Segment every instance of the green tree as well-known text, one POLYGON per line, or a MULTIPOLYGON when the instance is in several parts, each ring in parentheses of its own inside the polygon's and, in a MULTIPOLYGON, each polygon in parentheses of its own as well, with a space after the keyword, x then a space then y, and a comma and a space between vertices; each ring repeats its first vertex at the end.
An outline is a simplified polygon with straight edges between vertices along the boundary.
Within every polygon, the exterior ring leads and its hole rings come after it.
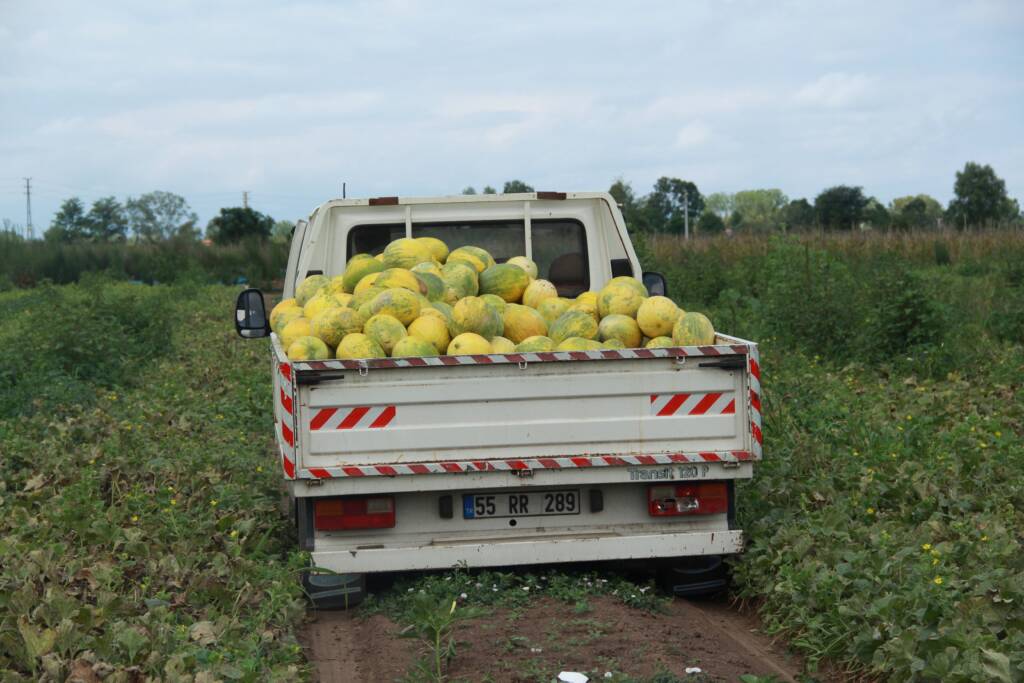
POLYGON ((719 215, 723 220, 735 210, 735 198, 733 194, 721 192, 716 192, 707 196, 705 200, 705 211, 711 211, 719 215))
POLYGON ((216 244, 229 244, 252 238, 263 240, 270 237, 274 223, 272 218, 250 208, 232 207, 220 209, 219 214, 209 221, 207 228, 207 234, 216 244))
POLYGON ((129 198, 125 204, 128 221, 136 241, 152 243, 173 238, 186 238, 199 233, 195 228, 198 217, 183 197, 173 193, 162 191, 154 191, 142 195, 137 198, 129 198))
POLYGON ((529 193, 535 191, 533 187, 520 180, 512 180, 510 181, 506 181, 502 192, 507 194, 510 193, 529 193))
POLYGON ((721 217, 716 213, 707 209, 699 217, 696 226, 697 234, 702 235, 716 235, 725 232, 725 223, 721 217))
POLYGON ((128 221, 124 208, 113 196, 96 199, 85 218, 86 224, 86 234, 91 241, 100 242, 122 241, 126 239, 128 228, 128 221))
POLYGON ((704 199, 694 183, 677 178, 661 177, 655 184, 653 191, 644 200, 644 212, 651 230, 677 234, 684 232, 685 221, 684 216, 688 212, 691 221, 695 221, 704 209, 704 199))
MULTIPOLYGON (((935 226, 929 214, 929 205, 920 197, 910 197, 908 202, 900 202, 898 211, 892 211, 892 228, 899 230, 915 230, 935 226)), ((893 203, 895 210, 895 199, 893 203)))
POLYGON ((58 211, 55 215, 48 230, 44 234, 45 240, 53 242, 72 242, 84 240, 88 235, 88 224, 84 205, 78 197, 72 197, 63 201, 58 211))
POLYGON ((487 185, 482 189, 482 194, 488 195, 488 194, 492 195, 497 193, 496 189, 489 185, 487 185))
POLYGON ((276 220, 271 230, 271 241, 280 244, 288 244, 291 240, 292 235, 295 227, 295 222, 287 220, 276 220))
POLYGON ((1007 196, 1005 182, 997 176, 991 166, 968 162, 962 171, 957 172, 954 187, 955 198, 950 202, 947 214, 958 228, 980 227, 1014 219, 1019 210, 1015 211, 1011 200, 1007 196))
POLYGON ((631 184, 618 177, 609 189, 609 193, 620 206, 628 229, 632 232, 642 232, 647 229, 646 216, 643 210, 643 200, 637 198, 631 184))
POLYGON ((477 193, 476 189, 471 186, 467 186, 462 190, 461 195, 476 195, 477 193))
POLYGON ((805 199, 791 200, 781 212, 781 221, 787 230, 807 230, 815 226, 816 218, 815 208, 805 199))
POLYGON ((891 218, 888 210, 876 198, 872 197, 868 199, 862 214, 862 219, 866 226, 876 229, 882 230, 886 229, 890 226, 891 218))
POLYGON ((745 228, 753 230, 769 230, 775 228, 781 220, 780 213, 789 201, 787 196, 779 189, 757 189, 737 192, 734 196, 734 210, 740 212, 744 218, 745 228))
POLYGON ((861 222, 868 199, 864 196, 862 187, 845 186, 841 185, 828 188, 820 193, 815 200, 815 210, 818 223, 826 229, 851 230, 861 222))

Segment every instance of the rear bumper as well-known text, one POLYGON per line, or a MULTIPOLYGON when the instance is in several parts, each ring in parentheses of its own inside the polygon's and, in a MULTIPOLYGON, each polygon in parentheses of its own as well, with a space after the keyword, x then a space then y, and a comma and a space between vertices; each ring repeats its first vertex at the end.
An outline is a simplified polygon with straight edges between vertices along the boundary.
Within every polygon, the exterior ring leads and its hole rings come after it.
POLYGON ((743 531, 720 531, 631 535, 609 534, 599 535, 583 533, 559 535, 554 537, 532 538, 522 537, 510 540, 474 541, 441 541, 419 546, 330 549, 314 550, 312 557, 314 565, 340 573, 370 573, 413 570, 444 569, 456 566, 482 567, 691 556, 736 554, 743 550, 743 531))

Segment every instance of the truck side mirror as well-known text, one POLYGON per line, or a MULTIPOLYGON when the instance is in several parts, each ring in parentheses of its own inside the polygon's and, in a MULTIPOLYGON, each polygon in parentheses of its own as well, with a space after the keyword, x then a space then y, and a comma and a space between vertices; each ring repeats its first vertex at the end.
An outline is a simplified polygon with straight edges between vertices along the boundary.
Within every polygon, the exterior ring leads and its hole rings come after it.
POLYGON ((243 338, 256 338, 265 337, 270 334, 270 328, 265 309, 262 293, 257 289, 250 288, 241 292, 236 300, 235 319, 236 332, 243 338))
POLYGON ((644 272, 642 277, 643 283, 647 289, 650 296, 667 296, 667 286, 665 278, 662 274, 655 272, 644 272))

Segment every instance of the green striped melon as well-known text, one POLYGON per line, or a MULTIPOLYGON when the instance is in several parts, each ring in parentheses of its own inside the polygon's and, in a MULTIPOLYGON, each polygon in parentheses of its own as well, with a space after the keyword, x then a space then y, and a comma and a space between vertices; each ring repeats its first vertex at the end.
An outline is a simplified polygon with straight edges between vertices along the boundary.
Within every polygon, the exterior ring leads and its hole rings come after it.
POLYGON ((536 279, 529 283, 522 296, 522 304, 536 309, 545 301, 551 299, 557 299, 558 296, 557 289, 554 284, 546 280, 540 279, 536 279))
POLYGON ((278 309, 276 306, 270 317, 271 330, 280 336, 282 330, 287 324, 296 319, 303 317, 303 308, 294 303, 290 306, 288 306, 278 309))
POLYGON ((309 320, 304 317, 299 317, 290 321, 284 326, 279 334, 281 345, 283 349, 287 350, 295 340, 301 337, 308 336, 312 336, 312 331, 309 320))
POLYGON ((427 273, 431 273, 440 278, 442 277, 442 269, 440 264, 436 261, 432 261, 430 262, 424 262, 416 265, 411 268, 411 272, 418 274, 427 273))
POLYGON ((475 333, 486 339, 501 335, 503 331, 503 323, 502 316, 482 299, 478 297, 465 297, 457 302, 452 309, 452 337, 468 332, 475 333))
POLYGON ((454 262, 464 262, 470 264, 474 268, 477 273, 481 273, 489 267, 495 265, 495 261, 489 252, 481 248, 469 245, 452 250, 446 260, 446 264, 454 262))
POLYGON ((444 353, 450 341, 450 335, 447 322, 440 313, 435 310, 437 317, 424 314, 435 309, 429 309, 409 325, 408 332, 410 336, 419 338, 432 344, 438 353, 444 353))
POLYGON ((431 301, 440 300, 444 297, 445 285, 441 277, 429 272, 414 273, 417 278, 424 286, 420 289, 425 289, 424 293, 427 299, 431 301))
POLYGON ((634 318, 645 297, 638 289, 627 283, 621 281, 606 285, 598 294, 598 313, 601 318, 611 314, 621 314, 634 318))
POLYGON ((479 290, 478 274, 472 265, 464 262, 449 262, 442 268, 442 278, 446 285, 452 289, 456 295, 456 300, 469 296, 476 296, 479 290))
POLYGON ((364 277, 373 273, 378 273, 384 269, 384 264, 372 257, 349 261, 350 262, 342 276, 342 283, 344 291, 350 293, 354 293, 356 287, 364 277))
POLYGON ((715 341, 715 331, 711 322, 704 314, 696 312, 687 312, 680 316, 673 327, 672 338, 675 345, 680 346, 692 346, 713 345, 715 341))
POLYGON ((548 336, 557 343, 561 343, 562 341, 571 337, 579 337, 589 339, 595 339, 598 333, 598 324, 591 315, 583 311, 569 310, 563 314, 549 327, 548 336))
POLYGON ((646 286, 639 280, 630 276, 620 276, 612 278, 606 285, 623 285, 632 288, 641 296, 645 298, 649 296, 646 286))
POLYGON ((407 335, 407 331, 404 325, 396 318, 387 314, 378 314, 370 317, 364 325, 363 333, 378 343, 385 353, 390 354, 395 344, 407 335))
POLYGON ((505 300, 496 294, 481 294, 480 297, 500 314, 502 314, 507 304, 505 300))
POLYGON ((388 288, 404 288, 416 293, 425 294, 425 287, 417 277, 409 269, 394 267, 396 268, 389 268, 379 273, 377 277, 373 282, 373 286, 388 288))
POLYGON ((394 346, 391 353, 391 357, 414 357, 433 356, 438 355, 438 351, 429 341, 413 336, 408 336, 399 340, 394 346))
POLYGON ((615 338, 611 338, 601 342, 601 347, 604 349, 620 349, 627 348, 627 345, 620 340, 615 338))
POLYGON ((370 310, 373 315, 386 314, 394 317, 404 325, 408 325, 420 315, 421 305, 418 295, 404 288, 395 288, 386 290, 377 295, 370 303, 370 310))
POLYGON ((675 346, 672 337, 666 336, 659 336, 649 340, 644 347, 649 349, 654 348, 666 348, 675 346))
POLYGON ((518 302, 529 284, 529 277, 523 269, 506 263, 491 266, 482 272, 479 277, 480 293, 485 294, 496 294, 507 302, 518 302))
POLYGON ((549 325, 553 322, 567 310, 572 304, 571 300, 559 297, 542 300, 536 309, 549 325))

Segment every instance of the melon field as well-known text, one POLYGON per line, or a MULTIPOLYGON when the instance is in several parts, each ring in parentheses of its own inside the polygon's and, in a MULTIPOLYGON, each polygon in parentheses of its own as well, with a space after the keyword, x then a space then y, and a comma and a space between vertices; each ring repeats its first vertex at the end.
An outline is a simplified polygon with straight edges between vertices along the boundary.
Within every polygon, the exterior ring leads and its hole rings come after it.
MULTIPOLYGON (((733 599, 759 616, 762 628, 803 657, 808 681, 842 677, 905 681, 1022 681, 1024 672, 1024 237, 1019 232, 976 235, 708 240, 686 244, 674 238, 651 238, 637 246, 647 267, 667 275, 671 296, 686 309, 706 310, 720 330, 762 343, 766 459, 739 492, 739 520, 748 533, 748 552, 733 562, 733 599)), ((236 288, 200 284, 186 277, 155 287, 88 275, 76 283, 0 291, 0 680, 138 681, 304 680, 313 674, 298 635, 308 611, 296 577, 305 560, 283 515, 273 442, 268 342, 238 340, 230 323, 236 288)), ((530 586, 543 586, 543 605, 565 604, 569 614, 596 603, 656 613, 668 598, 623 577, 599 578, 564 570, 542 575, 465 573, 407 577, 368 600, 367 619, 383 615, 416 633, 437 617, 436 604, 455 602, 462 628, 526 608, 530 586)), ((512 638, 502 658, 526 680, 549 681, 553 674, 512 638)), ((675 672, 645 678, 638 663, 620 656, 613 681, 723 680, 675 672)), ((430 658, 410 639, 417 663, 408 680, 421 680, 430 658)), ((452 668, 470 653, 456 645, 452 668)))

